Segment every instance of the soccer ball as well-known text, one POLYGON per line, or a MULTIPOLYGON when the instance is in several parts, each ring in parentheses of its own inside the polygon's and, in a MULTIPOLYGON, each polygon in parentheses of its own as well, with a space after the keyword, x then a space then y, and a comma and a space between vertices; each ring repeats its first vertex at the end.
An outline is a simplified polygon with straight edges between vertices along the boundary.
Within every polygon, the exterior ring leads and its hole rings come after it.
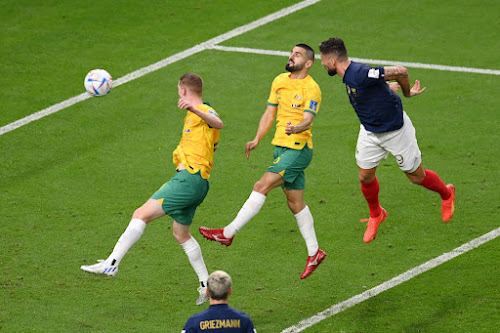
POLYGON ((94 69, 89 72, 86 76, 84 80, 84 85, 86 90, 90 95, 95 96, 103 96, 109 94, 112 88, 112 78, 110 74, 106 70, 102 69, 94 69))

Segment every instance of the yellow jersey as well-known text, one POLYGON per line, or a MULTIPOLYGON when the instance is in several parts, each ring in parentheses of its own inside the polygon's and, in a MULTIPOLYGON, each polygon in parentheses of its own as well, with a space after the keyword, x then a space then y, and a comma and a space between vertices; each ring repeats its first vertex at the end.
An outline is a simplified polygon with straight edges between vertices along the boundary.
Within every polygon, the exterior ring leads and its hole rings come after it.
POLYGON ((276 129, 272 144, 276 146, 280 146, 299 150, 303 148, 307 142, 309 148, 313 149, 311 128, 301 133, 293 134, 289 135, 285 134, 286 125, 289 120, 294 126, 302 121, 304 112, 309 112, 316 115, 319 110, 321 102, 321 91, 318 85, 311 76, 301 79, 290 79, 290 73, 282 73, 275 78, 272 84, 270 95, 268 101, 269 105, 277 106, 276 129))
MULTIPOLYGON (((218 144, 220 130, 210 127, 203 119, 188 110, 185 119, 181 141, 173 153, 173 163, 178 166, 181 162, 192 175, 199 171, 203 179, 208 179, 210 176, 210 172, 213 165, 213 156, 218 144)), ((205 104, 202 104, 195 107, 204 112, 218 115, 213 108, 205 104)))

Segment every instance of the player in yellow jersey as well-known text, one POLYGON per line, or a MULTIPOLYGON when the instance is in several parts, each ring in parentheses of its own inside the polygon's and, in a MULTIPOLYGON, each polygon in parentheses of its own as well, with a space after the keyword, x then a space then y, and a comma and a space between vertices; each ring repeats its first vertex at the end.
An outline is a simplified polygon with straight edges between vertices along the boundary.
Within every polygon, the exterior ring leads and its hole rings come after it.
POLYGON ((202 256, 201 248, 189 231, 196 209, 203 201, 208 192, 209 186, 208 180, 213 163, 213 155, 219 141, 219 131, 223 126, 223 122, 212 108, 202 102, 202 95, 203 81, 199 75, 192 73, 187 73, 180 78, 178 85, 179 100, 178 107, 188 111, 185 118, 181 141, 173 154, 173 161, 176 166, 177 173, 165 184, 145 203, 133 213, 132 219, 107 259, 93 265, 84 265, 80 268, 87 272, 115 276, 118 272, 118 265, 128 251, 141 237, 148 223, 167 214, 173 218, 173 234, 185 252, 200 281, 199 294, 196 304, 200 305, 209 299, 206 293, 206 282, 208 278, 208 272, 202 256))
POLYGON ((304 171, 312 159, 313 147, 311 130, 314 118, 319 110, 321 99, 321 92, 319 86, 308 73, 314 62, 314 52, 307 44, 297 44, 292 51, 285 69, 290 73, 279 74, 273 81, 267 107, 262 117, 254 140, 246 143, 246 157, 249 158, 251 151, 256 148, 276 120, 276 130, 272 144, 275 145, 274 160, 260 180, 254 184, 253 191, 233 221, 223 229, 212 229, 201 226, 200 231, 207 239, 219 242, 227 246, 231 245, 235 234, 259 212, 265 201, 267 194, 274 188, 281 186, 286 196, 288 205, 296 220, 300 231, 306 243, 308 254, 306 267, 301 276, 301 280, 310 275, 326 257, 326 253, 319 248, 315 232, 313 217, 304 200, 305 176, 304 171))

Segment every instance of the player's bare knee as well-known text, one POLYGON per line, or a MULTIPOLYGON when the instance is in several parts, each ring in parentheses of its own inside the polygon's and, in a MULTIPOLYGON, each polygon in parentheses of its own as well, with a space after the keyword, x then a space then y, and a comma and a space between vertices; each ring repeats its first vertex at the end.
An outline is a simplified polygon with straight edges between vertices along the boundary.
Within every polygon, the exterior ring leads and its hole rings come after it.
POLYGON ((288 205, 293 214, 297 214, 302 211, 305 207, 306 206, 304 202, 294 202, 288 201, 288 205))
POLYGON ((420 185, 423 181, 425 177, 425 174, 424 176, 418 175, 408 175, 409 180, 414 184, 416 185, 420 185))
POLYGON ((266 195, 269 191, 270 190, 268 184, 261 179, 255 183, 252 190, 263 194, 266 195))
POLYGON ((172 233, 174 237, 177 241, 179 241, 180 235, 175 231, 177 230, 173 229, 172 233))
POLYGON ((424 170, 423 170, 422 166, 419 166, 416 170, 411 173, 406 173, 407 176, 412 183, 416 185, 420 185, 423 181, 426 175, 424 170))
POLYGON ((358 172, 359 181, 362 183, 369 183, 373 181, 375 179, 376 175, 376 166, 375 168, 369 169, 367 169, 359 168, 359 174, 358 172))
POLYGON ((360 173, 359 176, 359 181, 362 183, 369 183, 373 181, 375 177, 375 176, 370 174, 360 173))
POLYGON ((149 222, 149 220, 146 215, 145 215, 141 209, 142 208, 139 208, 135 210, 132 216, 132 218, 137 219, 139 219, 145 222, 145 223, 149 222))
POLYGON ((298 205, 297 203, 290 200, 287 200, 288 207, 289 207, 292 212, 297 210, 298 205))
POLYGON ((181 244, 185 242, 191 238, 191 236, 189 233, 179 232, 178 230, 174 229, 173 231, 173 235, 176 240, 177 240, 179 244, 181 244))

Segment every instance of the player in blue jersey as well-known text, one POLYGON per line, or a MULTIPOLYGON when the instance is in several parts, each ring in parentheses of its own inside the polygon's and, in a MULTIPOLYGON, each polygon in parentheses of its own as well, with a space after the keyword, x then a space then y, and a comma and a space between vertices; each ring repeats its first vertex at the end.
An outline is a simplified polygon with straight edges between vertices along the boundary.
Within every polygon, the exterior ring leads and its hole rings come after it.
POLYGON ((331 38, 322 42, 319 46, 323 65, 330 76, 338 75, 343 78, 349 99, 361 123, 356 148, 356 159, 359 170, 359 176, 362 192, 368 204, 371 218, 362 220, 368 222, 367 228, 363 240, 367 243, 376 238, 378 226, 389 216, 385 209, 380 206, 379 199, 379 185, 376 175, 376 170, 380 161, 391 153, 395 158, 401 170, 405 172, 410 181, 440 194, 442 201, 442 220, 448 222, 453 216, 455 205, 455 187, 451 184, 445 185, 438 175, 434 171, 423 169, 421 161, 421 153, 418 146, 414 128, 410 119, 404 111, 401 99, 397 94, 399 87, 405 97, 414 97, 424 92, 426 88, 421 88, 418 79, 411 88, 407 68, 399 66, 383 67, 372 67, 350 60, 343 40, 339 38, 331 38))
POLYGON ((209 275, 207 282, 207 293, 210 298, 210 307, 207 309, 190 317, 186 323, 182 333, 214 332, 227 333, 256 333, 253 323, 249 316, 245 313, 228 306, 228 298, 232 291, 232 279, 225 271, 216 271, 209 275))

